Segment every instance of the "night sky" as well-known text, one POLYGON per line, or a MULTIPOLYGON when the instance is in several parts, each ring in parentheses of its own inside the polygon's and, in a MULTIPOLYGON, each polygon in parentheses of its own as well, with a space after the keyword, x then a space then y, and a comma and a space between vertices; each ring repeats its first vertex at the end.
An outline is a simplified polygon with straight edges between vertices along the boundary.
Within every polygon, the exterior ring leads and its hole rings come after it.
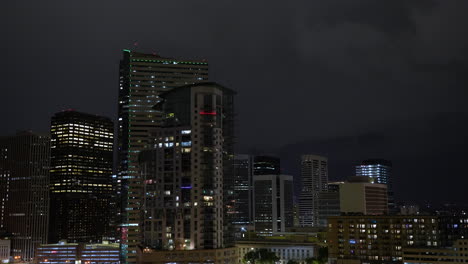
POLYGON ((5 1, 0 8, 2 61, 0 75, 2 93, 0 134, 7 135, 19 130, 48 131, 51 114, 67 108, 111 117, 115 120, 117 107, 118 65, 123 48, 146 52, 153 52, 166 57, 205 59, 209 60, 211 79, 237 91, 238 151, 276 154, 282 156, 284 172, 297 176, 299 155, 307 153, 325 154, 330 158, 330 179, 344 179, 352 174, 352 165, 364 158, 387 158, 393 161, 397 200, 418 200, 468 202, 465 190, 468 185, 468 103, 468 33, 467 0, 415 1, 336 0, 274 1, 153 1, 95 1, 5 1))

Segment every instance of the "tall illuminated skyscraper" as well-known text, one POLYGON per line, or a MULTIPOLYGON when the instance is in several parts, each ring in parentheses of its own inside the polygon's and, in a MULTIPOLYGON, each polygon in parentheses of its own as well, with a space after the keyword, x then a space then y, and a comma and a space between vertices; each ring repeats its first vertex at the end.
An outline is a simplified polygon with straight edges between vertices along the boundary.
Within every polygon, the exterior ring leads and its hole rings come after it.
POLYGON ((151 148, 140 153, 140 164, 141 178, 143 185, 142 214, 144 218, 139 224, 143 233, 142 245, 151 250, 155 249, 154 254, 166 254, 162 250, 202 250, 221 249, 232 246, 229 218, 226 205, 231 199, 233 184, 233 128, 234 114, 233 102, 234 92, 216 83, 206 82, 175 88, 161 95, 163 101, 154 107, 163 111, 164 117, 162 125, 153 131, 151 148))
POLYGON ((119 161, 118 176, 121 186, 121 198, 122 210, 121 214, 122 230, 122 252, 127 263, 136 263, 136 251, 141 239, 139 225, 141 221, 140 207, 142 206, 141 195, 142 181, 139 176, 138 161, 138 156, 141 151, 147 149, 150 142, 150 132, 162 124, 162 112, 153 108, 160 100, 159 93, 178 87, 208 80, 208 63, 203 61, 183 60, 163 58, 156 55, 133 52, 129 50, 124 50, 120 65, 118 111, 118 145, 119 161))
POLYGON ((356 172, 356 176, 365 176, 370 178, 373 183, 383 184, 387 185, 388 195, 388 206, 390 211, 394 211, 395 207, 394 195, 393 191, 392 172, 392 165, 391 161, 386 160, 382 159, 368 159, 370 160, 365 160, 359 165, 355 166, 356 172))
POLYGON ((21 132, 14 136, 1 138, 0 139, 0 228, 11 234, 11 248, 12 256, 17 257, 27 262, 31 261, 34 256, 35 249, 38 245, 47 242, 47 226, 49 211, 49 194, 48 190, 49 182, 50 142, 50 137, 45 135, 40 135, 29 132, 21 132))
POLYGON ((112 217, 111 213, 113 189, 112 182, 113 154, 113 134, 114 130, 113 123, 109 118, 68 110, 54 114, 51 123, 51 158, 50 181, 50 203, 51 207, 49 235, 49 240, 52 244, 64 239, 70 242, 98 242, 111 233, 111 227, 112 217))
POLYGON ((301 174, 302 186, 299 201, 299 224, 304 227, 313 226, 319 226, 319 215, 318 211, 319 207, 318 203, 319 199, 319 193, 327 191, 328 177, 328 158, 316 155, 303 155, 301 158, 301 174))

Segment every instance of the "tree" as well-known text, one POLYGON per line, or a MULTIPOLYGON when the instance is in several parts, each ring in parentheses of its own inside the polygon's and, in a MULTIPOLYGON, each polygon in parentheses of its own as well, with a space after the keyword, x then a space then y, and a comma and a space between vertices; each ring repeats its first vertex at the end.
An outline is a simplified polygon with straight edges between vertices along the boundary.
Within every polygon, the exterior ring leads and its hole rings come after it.
POLYGON ((246 253, 243 258, 244 263, 257 264, 273 264, 278 261, 279 261, 280 258, 274 253, 266 249, 256 249, 256 250, 246 253))
POLYGON ((305 259, 305 263, 308 264, 323 264, 327 263, 328 259, 328 248, 326 247, 320 247, 318 250, 317 258, 311 257, 305 259))
POLYGON ((294 260, 290 260, 286 263, 289 264, 298 264, 300 263, 294 260))

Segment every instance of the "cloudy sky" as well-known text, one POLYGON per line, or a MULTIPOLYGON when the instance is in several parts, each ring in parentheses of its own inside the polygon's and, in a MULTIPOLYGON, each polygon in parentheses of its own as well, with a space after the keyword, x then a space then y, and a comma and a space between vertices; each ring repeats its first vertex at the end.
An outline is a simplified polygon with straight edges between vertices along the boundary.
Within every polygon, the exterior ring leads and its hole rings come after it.
MULTIPOLYGON (((206 59, 210 62, 210 78, 237 91, 238 133, 238 149, 243 152, 255 149, 274 151, 304 141, 326 141, 368 133, 382 127, 405 126, 403 120, 428 120, 443 113, 468 114, 467 94, 468 82, 468 15, 468 1, 458 0, 421 1, 417 0, 385 1, 366 0, 234 1, 153 1, 52 1, 6 1, 0 10, 2 63, 0 72, 2 101, 0 105, 3 121, 0 127, 0 134, 11 134, 18 130, 48 131, 50 115, 65 108, 109 116, 116 119, 118 64, 123 48, 159 54, 166 57, 206 59)), ((444 141, 432 136, 429 141, 444 145, 444 141)), ((457 171, 458 177, 468 178, 464 171, 457 171)), ((351 159, 357 160, 367 154, 362 153, 351 159)), ((407 132, 417 135, 418 127, 407 132)), ((381 149, 378 155, 385 156, 385 149, 381 149)), ((399 157, 398 151, 392 150, 393 155, 399 157)), ((460 157, 468 157, 463 151, 460 157)), ((310 148, 311 153, 319 152, 310 148)))

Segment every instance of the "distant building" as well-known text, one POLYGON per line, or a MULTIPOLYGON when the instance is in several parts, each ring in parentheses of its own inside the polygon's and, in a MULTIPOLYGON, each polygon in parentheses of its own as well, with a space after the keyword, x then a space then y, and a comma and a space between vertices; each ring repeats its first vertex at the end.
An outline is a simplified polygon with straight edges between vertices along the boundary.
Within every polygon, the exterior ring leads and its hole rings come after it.
POLYGON ((42 244, 38 246, 34 264, 65 264, 69 263, 71 264, 75 263, 104 264, 119 264, 120 262, 119 258, 120 256, 119 244, 111 244, 107 243, 95 244, 73 243, 67 243, 62 241, 56 244, 42 244))
POLYGON ((31 132, 21 132, 14 136, 8 137, 0 138, 0 224, 0 229, 4 229, 11 234, 10 238, 12 255, 16 260, 29 261, 34 257, 34 252, 36 245, 47 242, 47 226, 49 211, 49 195, 48 188, 49 184, 50 140, 49 136, 35 134, 31 132))
POLYGON ((423 215, 412 216, 390 215, 382 216, 360 215, 342 215, 329 217, 328 228, 327 241, 329 252, 329 263, 333 264, 340 263, 396 263, 402 263, 403 259, 403 251, 408 247, 428 247, 428 252, 433 248, 452 246, 455 240, 468 236, 468 216, 439 216, 423 215))
POLYGON ((343 182, 329 182, 327 185, 327 191, 320 192, 318 198, 318 226, 325 227, 327 226, 327 220, 329 216, 338 216, 341 214, 340 199, 340 185, 345 183, 343 182))
POLYGON ((73 242, 99 242, 111 233, 112 209, 115 205, 112 198, 114 189, 112 183, 113 153, 113 136, 114 130, 113 123, 109 118, 78 112, 71 110, 55 113, 51 121, 51 158, 50 181, 50 199, 51 211, 49 225, 49 242, 54 243, 64 239, 73 242))
POLYGON ((234 159, 234 210, 231 211, 232 218, 232 222, 234 226, 234 232, 236 239, 242 238, 247 230, 252 227, 254 222, 253 217, 253 212, 254 208, 253 201, 253 177, 256 175, 280 175, 280 159, 276 157, 263 155, 259 156, 249 155, 244 154, 242 155, 236 155, 234 159))
POLYGON ((300 226, 304 227, 319 226, 318 206, 319 193, 327 191, 328 175, 328 159, 325 157, 314 155, 303 155, 301 158, 301 176, 302 186, 299 198, 299 222, 300 226))
POLYGON ((138 156, 140 151, 145 150, 150 142, 150 135, 152 130, 161 125, 163 117, 161 111, 152 108, 160 101, 159 94, 180 86, 208 81, 208 63, 203 61, 165 58, 149 53, 141 53, 124 49, 120 63, 118 106, 118 151, 119 155, 118 172, 118 178, 120 182, 121 207, 122 235, 123 249, 129 263, 136 263, 137 247, 140 241, 139 224, 141 215, 139 206, 142 202, 138 156))
POLYGON ((393 189, 392 166, 392 162, 387 160, 381 159, 371 159, 362 161, 360 165, 355 166, 356 172, 355 176, 360 176, 369 177, 372 179, 372 183, 384 184, 387 185, 388 195, 388 202, 390 210, 393 212, 395 208, 394 194, 393 189))
POLYGON ((340 207, 340 211, 344 213, 360 213, 366 215, 382 215, 388 213, 387 190, 387 186, 384 184, 378 184, 370 183, 367 177, 351 177, 348 182, 339 185, 340 207))
POLYGON ((403 264, 436 264, 459 263, 468 263, 468 239, 460 239, 455 241, 452 247, 436 247, 438 248, 430 247, 415 247, 417 248, 409 247, 403 249, 403 264))
POLYGON ((253 163, 252 156, 248 155, 235 155, 233 163, 234 169, 234 187, 235 201, 232 219, 232 223, 234 226, 235 238, 240 239, 247 230, 248 226, 252 224, 253 215, 252 198, 252 189, 253 163))
POLYGON ((260 235, 270 235, 277 232, 285 232, 287 227, 293 227, 293 177, 290 175, 283 175, 254 175, 253 179, 254 229, 260 235))
POLYGON ((256 175, 277 175, 281 173, 280 159, 277 157, 261 155, 256 155, 258 156, 253 156, 253 174, 256 175))
POLYGON ((274 253, 280 258, 279 264, 287 264, 291 260, 297 261, 299 263, 305 263, 305 259, 312 258, 316 256, 317 244, 306 240, 304 241, 295 241, 280 239, 276 240, 272 240, 247 240, 237 241, 236 244, 238 259, 238 263, 243 263, 243 259, 246 254, 251 251, 261 249, 266 249, 274 253))
POLYGON ((415 204, 406 203, 408 204, 403 204, 398 206, 400 212, 399 213, 399 214, 404 215, 416 215, 420 213, 420 210, 419 205, 415 204))

